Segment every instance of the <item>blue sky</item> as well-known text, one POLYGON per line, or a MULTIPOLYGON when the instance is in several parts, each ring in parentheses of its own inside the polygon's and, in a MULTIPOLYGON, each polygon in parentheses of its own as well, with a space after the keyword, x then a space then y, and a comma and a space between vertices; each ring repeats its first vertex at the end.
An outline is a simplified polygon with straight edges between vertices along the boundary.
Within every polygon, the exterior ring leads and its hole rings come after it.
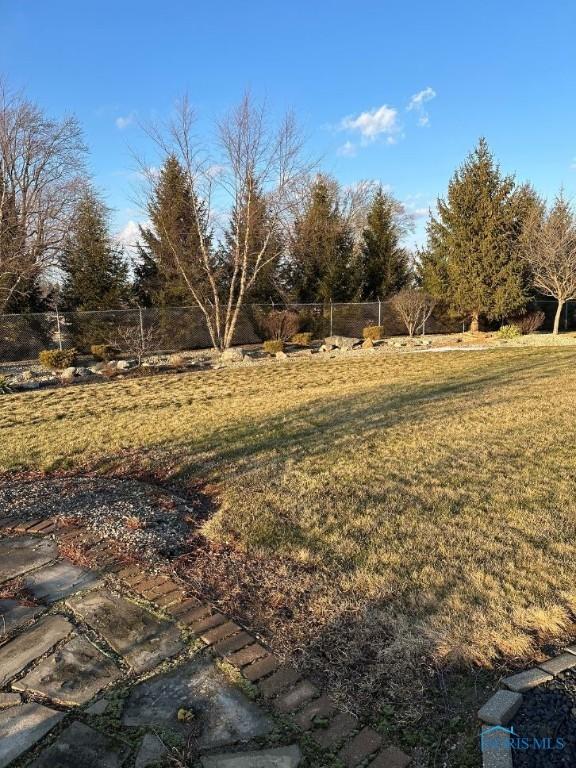
POLYGON ((346 184, 362 179, 376 179, 386 185, 418 215, 415 242, 423 239, 426 208, 443 192, 453 171, 482 134, 486 136, 503 169, 531 182, 549 197, 563 184, 570 199, 576 194, 576 64, 574 40, 576 4, 565 0, 544 4, 527 1, 346 2, 322 0, 281 3, 214 0, 210 3, 138 0, 74 0, 0 0, 0 72, 54 115, 73 111, 84 126, 94 178, 114 210, 114 227, 120 229, 142 217, 132 201, 134 176, 130 148, 140 151, 147 147, 137 122, 168 115, 179 95, 187 89, 204 126, 236 102, 247 87, 279 113, 293 107, 308 134, 310 154, 322 155, 322 166, 346 184))

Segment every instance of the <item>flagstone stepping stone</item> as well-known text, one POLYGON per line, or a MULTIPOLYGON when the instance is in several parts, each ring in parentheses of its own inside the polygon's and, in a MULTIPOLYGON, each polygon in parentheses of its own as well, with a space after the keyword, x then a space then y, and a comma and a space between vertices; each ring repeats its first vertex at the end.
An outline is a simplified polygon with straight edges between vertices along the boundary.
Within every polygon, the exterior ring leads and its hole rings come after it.
POLYGON ((68 561, 61 561, 52 565, 42 568, 27 576, 24 580, 24 586, 37 600, 52 603, 69 596, 76 592, 102 583, 100 578, 95 572, 78 567, 68 561))
POLYGON ((28 623, 45 610, 45 608, 40 606, 28 606, 20 601, 11 599, 0 600, 0 640, 6 635, 23 626, 28 623))
POLYGON ((125 703, 122 722, 127 727, 166 727, 186 736, 194 734, 200 748, 214 748, 248 740, 268 733, 272 726, 270 719, 263 713, 237 689, 230 685, 209 659, 199 658, 180 666, 169 673, 156 676, 135 686, 125 703), (179 709, 190 714, 190 718, 178 719, 179 709))
POLYGON ((70 599, 66 602, 85 622, 102 635, 112 648, 125 658, 134 671, 138 674, 152 669, 165 659, 173 656, 184 648, 178 628, 171 622, 159 619, 141 607, 104 589, 98 589, 70 599))
POLYGON ((121 673, 115 663, 83 636, 78 636, 56 650, 23 678, 12 684, 13 689, 19 691, 29 691, 45 695, 56 703, 66 706, 80 705, 88 701, 106 686, 120 677, 121 673))
POLYGON ((39 757, 30 764, 29 768, 120 768, 126 760, 130 751, 129 746, 79 722, 73 722, 68 728, 64 730, 55 742, 41 753, 39 757))
POLYGON ((34 569, 47 564, 58 556, 58 548, 56 542, 50 539, 27 536, 9 537, 0 541, 0 583, 4 582, 22 575, 34 569))
POLYGON ((161 761, 164 756, 168 753, 168 749, 163 743, 157 735, 149 733, 143 737, 142 743, 135 760, 134 768, 148 768, 148 766, 155 765, 161 761))
POLYGON ((201 762, 202 768, 297 768, 303 758, 299 746, 295 744, 289 746, 255 752, 232 753, 202 757, 201 762))
POLYGON ((36 703, 28 703, 0 711, 0 768, 4 768, 23 753, 29 749, 47 733, 66 715, 36 703))
POLYGON ((67 637, 73 629, 73 625, 62 615, 54 615, 43 618, 25 632, 0 647, 0 687, 2 687, 30 663, 41 656, 59 642, 67 637))

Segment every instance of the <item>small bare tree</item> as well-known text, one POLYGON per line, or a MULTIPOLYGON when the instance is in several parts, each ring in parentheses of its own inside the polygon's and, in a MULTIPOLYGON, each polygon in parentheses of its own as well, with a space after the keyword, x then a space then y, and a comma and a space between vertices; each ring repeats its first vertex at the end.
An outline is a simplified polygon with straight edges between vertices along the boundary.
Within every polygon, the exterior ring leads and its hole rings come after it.
POLYGON ((553 333, 558 335, 561 314, 566 301, 576 298, 576 215, 561 191, 548 211, 540 209, 534 211, 527 223, 523 237, 525 258, 532 272, 534 287, 544 294, 555 298, 558 303, 554 320, 553 333))
MULTIPOLYGON (((195 116, 186 97, 181 101, 174 120, 164 125, 148 127, 147 131, 159 148, 162 160, 174 155, 185 170, 192 193, 191 200, 198 226, 197 252, 183 260, 177 243, 170 244, 174 265, 182 277, 192 299, 202 312, 214 347, 222 352, 231 345, 243 302, 260 272, 272 261, 278 259, 299 194, 311 167, 302 158, 302 139, 291 114, 286 115, 276 127, 272 126, 265 108, 255 104, 249 95, 245 95, 240 104, 216 125, 216 153, 210 145, 200 143, 194 134, 195 116), (226 258, 214 248, 214 237, 205 237, 206 216, 213 233, 222 233, 233 210, 235 227, 230 236, 226 258), (253 207, 265 198, 267 216, 264 222, 253 214, 253 207), (266 228, 254 237, 254 226, 266 228)), ((154 182, 155 170, 144 164, 144 174, 150 183, 154 182)), ((167 226, 165 231, 156 233, 170 240, 167 226)))
POLYGON ((26 290, 37 276, 48 267, 55 265, 79 191, 84 170, 83 157, 85 151, 80 128, 75 118, 69 117, 59 121, 50 119, 34 104, 18 93, 12 93, 0 80, 0 313, 4 310, 12 297, 26 290))
POLYGON ((424 329, 426 321, 429 319, 436 304, 436 300, 431 295, 420 289, 408 288, 399 292, 392 298, 391 303, 393 307, 400 317, 405 325, 409 335, 411 338, 419 329, 424 329))

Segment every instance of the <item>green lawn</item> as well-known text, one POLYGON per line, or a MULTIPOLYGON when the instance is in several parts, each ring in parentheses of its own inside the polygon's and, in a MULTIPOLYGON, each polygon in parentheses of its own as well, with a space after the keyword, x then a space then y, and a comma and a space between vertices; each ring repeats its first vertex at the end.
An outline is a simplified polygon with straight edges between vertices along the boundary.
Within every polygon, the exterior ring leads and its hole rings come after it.
POLYGON ((216 512, 204 526, 205 548, 189 566, 191 578, 229 609, 269 636, 271 644, 323 675, 342 698, 366 713, 397 741, 414 745, 423 765, 463 765, 446 746, 468 740, 476 701, 500 664, 529 662, 544 643, 570 636, 576 604, 576 481, 575 350, 568 348, 513 348, 471 352, 345 356, 238 367, 197 374, 172 375, 0 397, 0 467, 6 471, 89 467, 105 473, 128 466, 159 471, 173 479, 201 487, 216 500, 216 512), (455 713, 440 739, 428 731, 442 706, 455 713))

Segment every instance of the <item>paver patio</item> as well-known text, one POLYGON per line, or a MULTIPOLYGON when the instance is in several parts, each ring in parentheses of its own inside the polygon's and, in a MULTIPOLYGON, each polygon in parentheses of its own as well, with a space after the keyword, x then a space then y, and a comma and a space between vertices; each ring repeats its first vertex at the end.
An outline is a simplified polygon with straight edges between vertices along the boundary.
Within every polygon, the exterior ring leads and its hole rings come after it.
MULTIPOLYGON (((15 763, 29 768, 121 768, 127 764, 140 768, 162 763, 179 742, 182 765, 222 768, 296 768, 304 758, 300 745, 293 743, 295 731, 311 731, 319 744, 314 715, 324 713, 332 725, 323 731, 325 744, 333 753, 360 728, 356 719, 338 712, 335 704, 297 671, 285 666, 241 627, 193 597, 165 575, 144 573, 141 567, 121 567, 108 554, 107 563, 112 572, 106 575, 59 557, 55 540, 26 535, 0 538, 0 578, 9 594, 30 595, 30 601, 8 597, 0 602, 0 768, 15 763), (217 668, 214 657, 224 658, 238 671, 262 703, 257 704, 217 668), (165 608, 169 616, 165 618, 122 593, 127 588, 165 608), (292 716, 295 730, 287 733, 275 713, 292 716), (337 725, 344 716, 349 730, 337 725)), ((367 755, 380 746, 378 739, 363 754, 367 755)), ((355 766, 356 752, 344 764, 355 766)), ((72 532, 65 534, 68 542, 78 535, 72 532)), ((335 764, 328 754, 326 766, 335 764)))

